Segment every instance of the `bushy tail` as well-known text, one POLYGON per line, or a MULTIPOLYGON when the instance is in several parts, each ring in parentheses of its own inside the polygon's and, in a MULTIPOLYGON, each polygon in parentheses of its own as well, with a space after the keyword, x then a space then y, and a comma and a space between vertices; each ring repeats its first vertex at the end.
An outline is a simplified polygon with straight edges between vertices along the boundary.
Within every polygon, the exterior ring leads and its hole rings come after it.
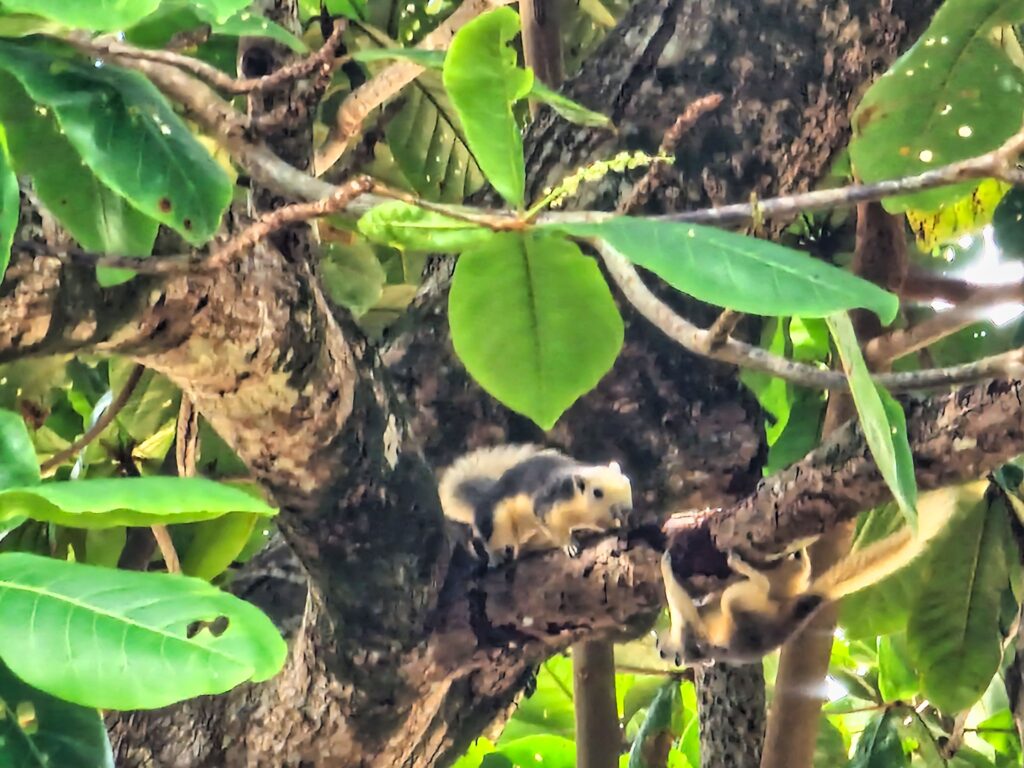
POLYGON ((439 482, 439 494, 444 514, 450 519, 469 525, 474 525, 475 511, 471 499, 482 493, 509 469, 531 457, 543 452, 545 448, 531 444, 511 444, 479 449, 464 455, 442 472, 439 482))
POLYGON ((988 484, 986 480, 961 486, 955 486, 930 492, 921 496, 918 503, 918 533, 916 537, 909 527, 905 526, 891 535, 851 553, 812 583, 809 591, 835 600, 876 583, 905 567, 925 549, 927 544, 945 525, 963 503, 975 503, 982 496, 988 484))

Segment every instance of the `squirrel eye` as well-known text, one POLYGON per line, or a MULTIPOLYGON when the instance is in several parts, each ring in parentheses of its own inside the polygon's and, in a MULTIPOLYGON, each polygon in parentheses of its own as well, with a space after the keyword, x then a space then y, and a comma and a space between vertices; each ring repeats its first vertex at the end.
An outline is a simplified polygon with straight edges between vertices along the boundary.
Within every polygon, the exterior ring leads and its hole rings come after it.
POLYGON ((603 498, 604 494, 603 490, 599 488, 594 488, 593 491, 593 496, 598 499, 603 498))

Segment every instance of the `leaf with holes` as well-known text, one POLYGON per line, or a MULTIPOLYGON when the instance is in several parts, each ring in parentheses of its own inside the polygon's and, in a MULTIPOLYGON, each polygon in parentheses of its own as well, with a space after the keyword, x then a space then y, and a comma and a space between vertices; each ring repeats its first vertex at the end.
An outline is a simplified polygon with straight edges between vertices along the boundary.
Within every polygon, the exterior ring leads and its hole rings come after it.
POLYGON ((505 6, 481 14, 458 31, 450 44, 443 70, 443 84, 458 114, 470 147, 488 180, 507 202, 520 208, 524 205, 525 172, 522 136, 512 110, 513 105, 529 93, 533 82, 532 72, 518 68, 516 51, 508 45, 519 31, 519 18, 517 13, 505 6))
POLYGON ((887 324, 895 317, 899 304, 896 296, 863 279, 797 251, 770 242, 709 227, 626 217, 616 217, 597 223, 573 223, 546 226, 579 238, 603 240, 632 262, 653 272, 677 289, 703 301, 747 313, 774 316, 822 317, 836 311, 858 307, 872 310, 887 324))
POLYGON ((901 406, 884 390, 873 382, 864 360, 850 318, 844 314, 835 314, 826 319, 836 344, 842 364, 848 378, 852 395, 862 430, 874 461, 901 510, 911 524, 916 525, 917 485, 906 429, 906 422, 901 406))
POLYGON ((19 679, 0 661, 0 764, 13 768, 114 768, 113 757, 102 718, 97 710, 72 704, 35 689, 19 679))
POLYGON ((255 37, 267 37, 288 47, 297 53, 309 53, 309 46, 282 26, 271 20, 247 11, 243 11, 225 19, 213 21, 210 28, 214 33, 236 37, 250 36, 255 37))
MULTIPOLYGON (((61 131, 52 112, 36 107, 14 78, 5 72, 0 72, 0 120, 6 129, 12 158, 18 173, 30 175, 37 196, 83 248, 96 252, 141 257, 150 255, 159 224, 129 204, 127 200, 101 182, 82 161, 81 157, 61 131)), ((104 275, 102 282, 109 282, 104 275)))
POLYGON ((495 233, 488 242, 465 251, 457 261, 449 298, 449 316, 453 346, 470 374, 487 392, 513 410, 527 416, 547 430, 574 401, 594 387, 615 361, 623 341, 623 325, 610 291, 594 260, 585 257, 574 243, 548 233, 495 233))
POLYGON ((176 575, 124 571, 78 564, 22 553, 4 553, 0 555, 0 626, 17 626, 19 631, 0 633, 0 657, 20 679, 39 689, 81 706, 123 710, 157 708, 200 695, 221 693, 247 680, 260 683, 280 671, 286 655, 286 644, 269 619, 253 606, 198 579, 176 575))
POLYGON ((7 488, 0 492, 0 521, 22 516, 37 520, 78 528, 103 528, 122 525, 139 526, 186 523, 213 519, 230 512, 249 512, 267 517, 275 515, 277 511, 261 500, 230 486, 199 477, 189 478, 155 476, 138 478, 105 478, 46 483, 41 485, 7 488))
POLYGON ((179 231, 191 244, 204 244, 214 233, 231 198, 232 186, 225 172, 195 138, 155 87, 139 74, 107 66, 96 67, 64 46, 36 41, 26 43, 0 40, 0 68, 12 73, 36 102, 54 111, 63 134, 99 179, 145 214, 179 231))
POLYGON ((151 13, 160 5, 160 0, 92 0, 85 2, 78 0, 4 0, 3 7, 5 12, 33 14, 50 19, 66 27, 100 31, 120 30, 135 23, 151 13))
POLYGON ((11 250, 19 220, 20 204, 20 198, 19 187, 10 156, 4 126, 0 122, 0 279, 2 279, 10 260, 11 250))
POLYGON ((1012 537, 1005 502, 1002 497, 986 496, 964 506, 933 543, 921 591, 911 611, 907 632, 909 654, 921 675, 923 694, 943 711, 954 712, 968 709, 982 696, 998 669, 1002 655, 999 617, 1002 594, 1010 584, 1003 540, 1012 537))
MULTIPOLYGON (((1024 71, 1020 70, 1000 48, 992 35, 997 27, 1024 21, 1024 8, 1018 0, 946 0, 917 42, 868 90, 852 117, 854 136, 850 145, 851 160, 858 177, 867 183, 921 173, 949 163, 983 154, 997 147, 1020 129, 1024 108, 1024 71)), ((978 182, 970 181, 910 195, 888 198, 883 205, 894 213, 912 208, 927 212, 969 195, 978 182)))

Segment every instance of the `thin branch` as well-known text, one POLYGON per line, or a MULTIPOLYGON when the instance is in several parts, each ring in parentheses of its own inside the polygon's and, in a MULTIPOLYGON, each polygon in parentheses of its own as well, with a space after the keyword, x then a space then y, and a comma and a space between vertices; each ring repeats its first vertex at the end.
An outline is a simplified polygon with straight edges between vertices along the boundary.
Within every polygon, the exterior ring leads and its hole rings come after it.
MULTIPOLYGON (((600 255, 614 281, 633 307, 660 330, 687 350, 696 354, 769 374, 806 387, 845 391, 850 387, 843 374, 796 362, 772 354, 763 349, 732 339, 727 339, 715 349, 711 349, 709 332, 699 328, 678 315, 648 289, 635 269, 624 256, 606 243, 596 239, 590 242, 600 255)), ((974 382, 991 378, 1016 378, 1024 376, 1024 350, 1015 350, 963 365, 905 373, 874 374, 873 380, 892 391, 922 389, 974 382)))
POLYGON ((167 569, 168 573, 181 573, 181 568, 180 561, 170 533, 166 525, 161 524, 151 525, 151 530, 167 569))
POLYGON ((723 345, 733 332, 739 323, 744 317, 743 313, 728 309, 724 309, 708 330, 708 335, 707 339, 708 347, 708 351, 712 351, 723 345))
POLYGON ((972 179, 994 178, 1013 184, 1024 184, 1024 172, 1016 168, 1015 161, 1024 148, 1024 127, 999 147, 980 156, 953 163, 913 176, 867 184, 856 184, 838 188, 797 194, 743 204, 730 205, 698 211, 668 214, 652 218, 669 221, 715 224, 719 225, 742 223, 755 218, 791 216, 806 211, 833 208, 863 202, 879 201, 885 198, 928 190, 972 179))
POLYGON ((137 363, 132 369, 123 387, 117 396, 91 427, 68 447, 52 456, 40 465, 40 473, 45 475, 77 454, 95 440, 110 424, 127 403, 141 379, 146 367, 137 363))
MULTIPOLYGON (((316 176, 321 176, 339 160, 351 142, 361 131, 362 123, 373 110, 393 97, 423 72, 425 68, 411 61, 400 61, 388 66, 371 79, 349 94, 336 113, 335 123, 326 141, 316 152, 313 166, 316 176)), ((444 50, 459 29, 474 18, 487 10, 509 4, 513 0, 466 0, 440 25, 415 46, 416 50, 444 50)))
POLYGON ((357 197, 373 187, 373 182, 368 176, 359 176, 338 187, 332 195, 314 202, 298 203, 287 205, 269 212, 240 232, 222 246, 212 251, 203 262, 203 266, 208 269, 215 269, 222 266, 235 255, 255 245, 273 232, 291 224, 295 224, 343 210, 357 197))
POLYGON ((148 61, 173 66, 197 77, 221 91, 232 95, 270 91, 282 87, 319 69, 326 75, 341 60, 334 58, 346 25, 345 20, 336 20, 331 34, 319 49, 286 65, 263 77, 235 79, 202 60, 172 51, 140 48, 120 41, 116 37, 106 36, 91 39, 80 35, 69 36, 69 42, 81 51, 96 58, 115 58, 121 63, 131 59, 148 61))

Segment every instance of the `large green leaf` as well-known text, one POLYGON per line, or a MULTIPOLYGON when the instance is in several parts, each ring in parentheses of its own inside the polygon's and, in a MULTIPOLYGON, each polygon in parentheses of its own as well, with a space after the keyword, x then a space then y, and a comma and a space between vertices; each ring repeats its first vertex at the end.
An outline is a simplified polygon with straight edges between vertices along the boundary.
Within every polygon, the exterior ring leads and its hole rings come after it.
POLYGON ((770 242, 709 227, 627 217, 617 217, 598 223, 579 223, 550 225, 575 237, 602 239, 631 261, 653 272, 680 291, 712 304, 752 314, 779 316, 823 317, 837 311, 858 307, 873 310, 886 324, 894 318, 900 304, 896 296, 850 273, 804 254, 770 242))
POLYGON ((524 204, 525 172, 522 137, 512 109, 514 103, 528 94, 533 82, 532 72, 517 67, 517 53, 508 44, 519 31, 519 15, 505 6, 482 14, 464 26, 453 38, 443 67, 443 82, 462 123, 470 147, 484 173, 495 188, 510 204, 521 208, 524 204))
POLYGON ((361 217, 358 224, 360 232, 370 239, 385 245, 401 248, 455 252, 486 243, 493 237, 493 231, 471 222, 454 218, 399 201, 389 201, 373 208, 361 217))
POLYGON ((0 633, 0 656, 18 677, 35 687, 81 706, 127 710, 159 707, 200 695, 221 693, 248 679, 258 683, 278 673, 288 649, 272 623, 257 608, 196 578, 117 570, 72 563, 23 553, 4 553, 0 555, 0 626, 18 628, 0 633))
POLYGON ((114 768, 113 756, 102 719, 98 711, 66 702, 28 686, 15 675, 0 661, 0 764, 8 768, 114 768))
POLYGON ((204 478, 144 477, 140 478, 105 478, 49 483, 29 487, 11 488, 0 491, 0 521, 21 516, 77 528, 103 528, 122 525, 133 526, 186 523, 213 519, 230 512, 246 512, 266 516, 274 515, 276 510, 244 491, 204 478))
MULTIPOLYGON (((911 607, 915 602, 921 583, 925 562, 930 555, 926 554, 903 569, 883 580, 844 598, 841 604, 841 622, 846 636, 851 639, 868 639, 905 629, 911 607)), ((857 532, 853 547, 855 551, 892 534, 907 522, 896 504, 890 503, 869 511, 863 518, 857 532)))
POLYGON ((231 198, 232 186, 225 172, 196 139, 152 84, 139 74, 108 66, 97 66, 61 47, 0 40, 0 66, 16 77, 36 102, 53 110, 63 133, 99 179, 145 214, 179 231, 187 240, 197 245, 205 243, 214 233, 231 198))
POLYGON ((0 409, 0 490, 21 486, 33 486, 40 482, 38 461, 32 441, 22 417, 18 414, 8 410, 0 409))
MULTIPOLYGON (((189 4, 194 7, 197 13, 217 24, 222 24, 242 12, 252 4, 250 0, 189 0, 189 4)), ((255 17, 255 13, 250 15, 255 17)))
POLYGON ((520 701, 514 714, 506 724, 498 741, 498 746, 532 736, 550 734, 570 739, 574 737, 573 670, 571 659, 564 655, 557 655, 546 660, 537 672, 534 692, 520 701))
POLYGON ((120 30, 135 23, 154 11, 160 5, 160 0, 90 0, 86 2, 79 0, 4 0, 3 6, 5 11, 39 15, 53 20, 63 26, 98 31, 120 30))
POLYGON ((849 381, 851 392, 865 438, 875 463, 901 510, 912 524, 916 524, 917 487, 902 408, 885 392, 872 381, 863 357, 850 319, 845 313, 828 316, 827 321, 849 381))
POLYGON ((902 633, 877 638, 879 674, 878 679, 878 688, 884 702, 911 701, 920 690, 920 683, 906 648, 906 638, 902 633))
POLYGON ((211 22, 211 30, 218 34, 240 37, 245 36, 270 38, 287 46, 297 53, 307 53, 310 49, 302 40, 275 22, 248 11, 243 11, 225 19, 211 22))
POLYGON ((1004 499, 987 496, 970 505, 965 505, 934 542, 922 586, 911 612, 907 633, 909 653, 922 677, 922 692, 939 709, 949 712, 965 710, 977 701, 988 687, 999 666, 1002 654, 999 621, 1001 597, 1009 582, 1003 537, 1012 537, 1004 499))
MULTIPOLYGON (((992 150, 1020 129, 1024 109, 1024 73, 1001 51, 992 35, 995 27, 1024 21, 1024 6, 1017 0, 946 0, 936 13, 932 23, 915 44, 868 90, 853 116, 854 137, 849 150, 858 177, 867 183, 914 174, 992 150)), ((884 205, 893 212, 911 208, 931 210, 969 194, 977 182, 965 183, 887 200, 884 205)))
POLYGON ((909 765, 910 761, 904 751, 896 727, 900 714, 892 711, 884 711, 871 719, 861 734, 854 754, 849 764, 851 768, 896 768, 909 765))
POLYGON ((136 209, 121 196, 102 183, 83 163, 80 156, 61 131, 51 111, 37 109, 14 78, 0 71, 0 121, 6 130, 12 158, 18 172, 29 175, 40 200, 82 246, 90 251, 131 256, 146 256, 150 254, 159 223, 136 209))
POLYGON ((10 260, 12 246, 19 221, 20 201, 19 187, 10 156, 4 126, 0 123, 0 279, 2 279, 10 260))
POLYGON ((547 430, 574 401, 594 387, 614 362, 623 342, 623 325, 610 292, 595 262, 583 255, 575 244, 549 233, 496 233, 488 242, 467 250, 458 258, 449 297, 449 318, 454 349, 472 376, 489 393, 511 409, 527 416, 547 430))
POLYGON ((667 756, 663 752, 679 733, 672 733, 673 722, 677 720, 676 713, 682 706, 679 681, 669 677, 663 684, 650 707, 629 752, 628 768, 658 768, 667 756))
POLYGON ((573 740, 563 737, 549 734, 528 737, 500 744, 496 754, 503 756, 509 760, 512 766, 528 766, 532 768, 576 768, 576 746, 573 740))
POLYGON ((225 571, 241 552, 251 538, 255 526, 259 521, 259 517, 253 513, 231 512, 211 521, 196 524, 194 533, 188 547, 181 557, 181 567, 184 574, 210 581, 225 571))

